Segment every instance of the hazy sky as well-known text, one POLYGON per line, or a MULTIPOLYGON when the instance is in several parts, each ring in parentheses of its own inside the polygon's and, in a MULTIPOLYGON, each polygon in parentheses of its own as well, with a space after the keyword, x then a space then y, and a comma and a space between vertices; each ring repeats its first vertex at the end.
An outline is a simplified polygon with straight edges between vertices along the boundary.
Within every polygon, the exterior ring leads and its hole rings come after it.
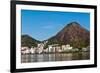
POLYGON ((90 28, 90 14, 88 13, 70 12, 64 12, 46 11, 30 10, 21 10, 21 19, 22 23, 21 21, 22 25, 22 34, 27 34, 38 40, 42 41, 47 39, 51 37, 52 36, 53 36, 58 32, 65 26, 69 23, 71 22, 75 22, 74 21, 79 23, 80 24, 85 28, 89 30, 90 28))

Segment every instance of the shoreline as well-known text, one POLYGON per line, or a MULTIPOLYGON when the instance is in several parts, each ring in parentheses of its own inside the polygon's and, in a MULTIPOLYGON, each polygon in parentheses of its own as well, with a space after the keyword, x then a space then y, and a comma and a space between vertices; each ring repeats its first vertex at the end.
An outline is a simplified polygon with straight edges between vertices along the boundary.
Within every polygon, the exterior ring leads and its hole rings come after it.
POLYGON ((54 52, 44 53, 46 52, 42 53, 34 53, 33 54, 31 53, 22 54, 21 52, 21 55, 33 55, 36 54, 34 55, 38 54, 36 55, 40 54, 38 55, 45 54, 62 54, 75 53, 82 53, 86 52, 90 53, 90 51, 77 51, 73 52, 54 52))

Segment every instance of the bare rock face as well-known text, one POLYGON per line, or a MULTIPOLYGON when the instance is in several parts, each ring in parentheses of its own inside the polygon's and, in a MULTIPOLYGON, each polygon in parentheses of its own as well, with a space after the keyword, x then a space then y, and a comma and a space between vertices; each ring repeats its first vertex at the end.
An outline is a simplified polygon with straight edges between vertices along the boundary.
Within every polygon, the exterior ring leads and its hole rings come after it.
POLYGON ((80 48, 89 46, 90 44, 90 31, 81 26, 80 24, 76 22, 71 22, 73 23, 70 23, 66 26, 54 36, 49 39, 48 38, 48 43, 50 41, 51 42, 63 44, 69 44, 74 47, 76 48, 80 48))

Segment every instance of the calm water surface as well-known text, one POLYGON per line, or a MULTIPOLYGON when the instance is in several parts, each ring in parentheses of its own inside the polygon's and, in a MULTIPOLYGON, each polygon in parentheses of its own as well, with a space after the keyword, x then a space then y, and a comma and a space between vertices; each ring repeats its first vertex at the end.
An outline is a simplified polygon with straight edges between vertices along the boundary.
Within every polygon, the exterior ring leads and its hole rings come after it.
POLYGON ((86 60, 90 58, 90 56, 89 52, 83 52, 79 53, 63 53, 49 54, 27 54, 21 55, 21 61, 22 63, 35 62, 41 62, 54 61, 64 61, 77 60, 86 60))

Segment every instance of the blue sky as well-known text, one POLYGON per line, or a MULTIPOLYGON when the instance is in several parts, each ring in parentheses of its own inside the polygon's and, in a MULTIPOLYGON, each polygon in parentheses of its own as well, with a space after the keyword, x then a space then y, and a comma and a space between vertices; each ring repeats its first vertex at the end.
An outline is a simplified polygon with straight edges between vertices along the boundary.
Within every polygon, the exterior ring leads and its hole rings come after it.
POLYGON ((65 26, 69 23, 71 22, 75 22, 74 21, 79 23, 80 25, 89 30, 90 28, 90 15, 89 13, 71 12, 64 12, 50 11, 46 11, 30 10, 21 10, 21 18, 22 28, 21 26, 22 30, 22 34, 27 34, 38 40, 42 41, 47 39, 57 34, 57 32, 58 32, 65 26))

